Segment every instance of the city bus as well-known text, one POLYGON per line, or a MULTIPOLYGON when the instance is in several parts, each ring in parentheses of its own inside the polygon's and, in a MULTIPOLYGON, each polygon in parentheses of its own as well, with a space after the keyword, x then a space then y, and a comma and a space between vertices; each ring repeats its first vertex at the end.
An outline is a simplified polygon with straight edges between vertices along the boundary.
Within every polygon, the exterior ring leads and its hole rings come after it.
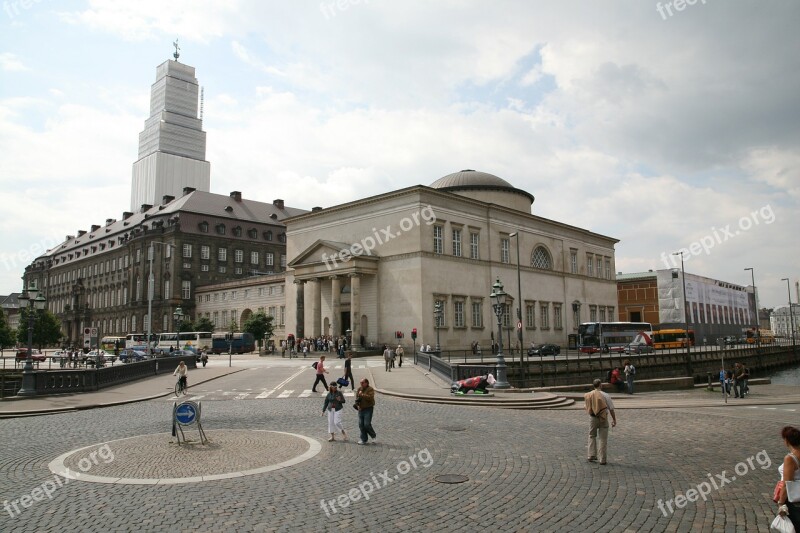
POLYGON ((109 353, 113 353, 117 348, 120 350, 126 347, 126 337, 106 336, 101 339, 100 346, 101 349, 109 353))
MULTIPOLYGON (((685 348, 687 343, 687 334, 685 329, 679 328, 672 329, 663 329, 655 331, 653 340, 655 349, 685 348)), ((695 346, 695 336, 694 331, 690 329, 688 332, 688 342, 690 346, 695 346)))
POLYGON ((125 340, 125 348, 145 352, 147 349, 147 335, 144 333, 131 333, 126 335, 125 340))
POLYGON ((644 338, 653 338, 652 324, 643 322, 590 322, 580 324, 578 331, 578 342, 580 351, 585 353, 608 352, 621 352, 635 340, 640 335, 644 338))
POLYGON ((227 353, 230 348, 230 352, 239 354, 252 352, 256 349, 254 336, 250 333, 245 332, 233 333, 232 341, 227 340, 226 336, 231 334, 221 333, 216 333, 212 335, 212 346, 211 350, 215 354, 227 353))
POLYGON ((212 332, 182 332, 178 333, 172 332, 158 334, 157 339, 156 350, 164 352, 168 352, 170 348, 188 350, 198 354, 201 351, 210 351, 212 347, 212 332))
POLYGON ((772 344, 775 342, 775 338, 774 334, 771 330, 763 329, 758 330, 748 329, 746 332, 746 344, 756 344, 759 339, 760 334, 760 344, 772 344))

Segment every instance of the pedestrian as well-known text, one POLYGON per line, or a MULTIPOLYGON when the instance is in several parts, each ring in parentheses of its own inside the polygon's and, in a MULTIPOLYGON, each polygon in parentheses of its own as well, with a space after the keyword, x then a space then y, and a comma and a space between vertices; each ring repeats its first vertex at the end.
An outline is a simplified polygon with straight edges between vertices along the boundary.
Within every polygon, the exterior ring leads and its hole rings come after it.
POLYGON ((744 364, 742 365, 743 371, 743 378, 744 394, 747 395, 749 394, 749 386, 750 372, 748 367, 744 364))
POLYGON ((734 392, 736 398, 744 398, 746 391, 746 384, 745 371, 744 366, 740 363, 736 363, 734 367, 734 392))
POLYGON ((351 390, 355 390, 354 385, 354 378, 352 372, 352 352, 348 351, 347 354, 344 365, 345 372, 343 377, 350 382, 351 390))
POLYGON ((776 501, 779 506, 779 514, 788 516, 796 531, 800 531, 800 502, 790 502, 788 499, 786 483, 788 481, 800 482, 800 429, 790 426, 786 426, 782 429, 781 436, 789 452, 785 457, 783 463, 777 468, 782 480, 779 482, 780 492, 776 492, 778 496, 776 501))
POLYGON ((403 347, 400 345, 398 345, 396 351, 396 356, 398 359, 398 367, 402 367, 404 351, 403 347))
POLYGON ((314 367, 316 371, 316 378, 314 383, 312 387, 312 392, 317 392, 316 389, 317 384, 321 382, 326 389, 329 387, 324 376, 328 371, 324 367, 325 356, 323 354, 316 363, 314 367))
POLYGON ((324 416, 327 410, 328 418, 328 431, 330 434, 329 442, 335 441, 335 435, 337 431, 341 431, 343 440, 347 442, 347 435, 343 427, 342 420, 342 410, 345 403, 345 399, 342 393, 337 387, 336 383, 331 383, 323 405, 322 414, 324 416))
POLYGON ((368 379, 364 378, 360 381, 360 386, 356 394, 356 406, 359 412, 359 419, 360 439, 357 444, 363 445, 368 443, 368 437, 373 438, 373 445, 376 441, 376 433, 372 425, 372 421, 375 402, 375 391, 370 385, 368 379))
POLYGON ((203 368, 204 367, 207 365, 208 360, 208 356, 206 350, 202 351, 201 360, 203 368))
POLYGON ((624 360, 624 372, 628 390, 628 394, 632 395, 634 392, 634 377, 636 373, 636 369, 634 365, 628 360, 624 360))
POLYGON ((385 371, 391 372, 391 368, 393 355, 389 347, 384 345, 383 353, 385 364, 385 371))
POLYGON ((609 382, 615 387, 617 392, 622 393, 625 388, 625 382, 622 377, 619 367, 617 365, 611 372, 610 378, 609 382))
POLYGON ((601 390, 602 382, 600 379, 594 379, 593 384, 594 390, 585 394, 584 398, 585 402, 585 409, 590 416, 590 428, 588 442, 588 460, 593 462, 599 460, 601 465, 607 464, 607 443, 609 427, 608 416, 610 414, 612 418, 611 428, 616 426, 616 417, 613 402, 608 394, 601 390))
POLYGON ((723 395, 730 395, 730 384, 727 378, 727 373, 722 366, 719 373, 719 379, 723 395))

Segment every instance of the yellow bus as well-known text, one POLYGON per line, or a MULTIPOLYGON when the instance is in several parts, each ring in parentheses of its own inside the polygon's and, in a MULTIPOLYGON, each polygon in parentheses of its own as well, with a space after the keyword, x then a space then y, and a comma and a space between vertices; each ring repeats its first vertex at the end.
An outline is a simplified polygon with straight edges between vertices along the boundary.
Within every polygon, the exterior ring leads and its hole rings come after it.
POLYGON ((763 329, 758 330, 748 329, 746 333, 746 342, 749 344, 756 344, 759 339, 760 334, 760 344, 771 344, 775 343, 775 338, 774 334, 771 330, 763 329))
POLYGON ((109 353, 113 353, 116 347, 120 350, 124 349, 126 346, 126 337, 107 336, 102 338, 100 344, 100 348, 109 353))
MULTIPOLYGON (((655 349, 685 348, 687 345, 687 334, 685 329, 661 329, 653 332, 653 345, 655 349)), ((690 329, 688 332, 688 342, 690 346, 694 346, 695 342, 694 331, 690 329)))

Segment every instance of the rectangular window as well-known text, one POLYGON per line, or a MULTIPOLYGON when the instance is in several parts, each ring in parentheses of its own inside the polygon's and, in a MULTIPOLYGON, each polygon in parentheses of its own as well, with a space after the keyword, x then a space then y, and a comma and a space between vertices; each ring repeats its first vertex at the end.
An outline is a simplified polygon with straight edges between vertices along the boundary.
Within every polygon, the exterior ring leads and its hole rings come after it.
MULTIPOLYGON (((111 271, 113 271, 117 270, 116 264, 117 265, 116 259, 112 259, 111 266, 111 271)), ((67 281, 69 281, 68 279, 67 281)))
POLYGON ((205 264, 201 265, 201 271, 204 272, 208 272, 209 270, 209 265, 205 264))
POLYGON ((511 307, 509 304, 505 304, 503 308, 502 317, 502 325, 507 328, 511 326, 511 318, 510 313, 511 307))
POLYGON ((210 259, 210 246, 205 245, 201 245, 201 259, 206 260, 210 259))
POLYGON ((478 301, 479 302, 472 302, 472 326, 478 328, 483 327, 482 318, 482 302, 478 301))
POLYGON ((219 247, 218 250, 218 261, 226 261, 227 259, 227 248, 223 247, 219 247))
POLYGON ((285 324, 285 306, 281 306, 280 309, 280 320, 279 325, 284 326, 285 324))
POLYGON ((526 328, 535 328, 535 303, 526 304, 526 328))
POLYGON ((244 250, 236 249, 235 251, 234 262, 237 263, 243 263, 244 254, 244 250))
POLYGON ((596 269, 597 277, 602 277, 602 259, 599 255, 596 258, 596 269))
POLYGON ((545 303, 540 304, 540 323, 542 329, 549 329, 549 304, 545 303))
POLYGON ((235 300, 237 296, 237 292, 236 290, 232 290, 231 293, 231 300, 235 300))
POLYGON ((464 301, 454 301, 454 327, 458 327, 461 328, 465 327, 464 308, 464 301))
POLYGON ((433 252, 436 254, 443 254, 443 227, 436 225, 433 228, 433 252))
POLYGON ((570 249, 570 271, 573 275, 578 273, 578 253, 576 249, 570 249))
POLYGON ((225 311, 222 311, 222 320, 223 326, 227 329, 229 325, 228 320, 228 314, 227 310, 223 310, 225 311))
POLYGON ((219 313, 216 311, 214 311, 213 314, 213 324, 215 328, 216 329, 219 325, 219 313))
POLYGON ((190 269, 192 268, 192 264, 189 262, 184 262, 183 264, 183 268, 186 269, 190 269))
POLYGON ((479 233, 470 233, 470 259, 479 259, 479 233))
POLYGON ((610 280, 611 278, 611 267, 610 258, 605 258, 605 279, 610 280))
POLYGON ((435 315, 435 324, 437 328, 445 327, 446 323, 447 323, 446 318, 446 302, 442 300, 437 300, 433 303, 440 302, 441 304, 441 315, 435 315))
POLYGON ((170 280, 165 280, 164 283, 164 290, 163 299, 168 299, 171 297, 170 288, 170 280))
POLYGON ((510 245, 510 240, 507 238, 501 238, 501 263, 510 263, 509 255, 510 245))
POLYGON ((453 255, 457 257, 461 257, 462 253, 461 252, 461 229, 452 229, 452 237, 453 255))
POLYGON ((154 259, 154 255, 153 257, 154 251, 154 246, 152 243, 147 249, 147 260, 149 261, 154 259))
POLYGON ((563 329, 562 316, 561 304, 556 305, 554 303, 554 329, 563 329))
POLYGON ((171 257, 171 253, 172 245, 168 244, 169 245, 165 245, 165 258, 169 259, 171 257))
POLYGON ((594 267, 593 269, 594 261, 593 254, 588 254, 587 252, 586 256, 587 266, 587 276, 594 276, 594 267))
POLYGON ((226 292, 222 292, 221 300, 223 301, 223 302, 227 300, 227 292, 225 291, 226 292))
POLYGON ((191 299, 191 281, 187 280, 183 280, 185 281, 182 281, 182 298, 186 300, 187 299, 191 299))
POLYGON ((141 260, 141 249, 139 248, 138 247, 135 251, 135 263, 139 263, 141 260))
POLYGON ((599 312, 599 321, 601 322, 605 322, 606 320, 606 308, 604 307, 600 307, 599 312))
POLYGON ((280 266, 281 268, 285 268, 286 266, 286 256, 285 254, 281 254, 280 259, 280 266))
POLYGON ((243 273, 243 269, 240 267, 236 267, 235 270, 235 274, 241 274, 243 273))
POLYGON ((254 265, 258 265, 259 263, 259 252, 255 251, 251 251, 250 254, 250 264, 254 265))
POLYGON ((192 245, 190 244, 183 244, 182 250, 182 254, 183 258, 191 258, 192 256, 192 245))
POLYGON ((273 266, 274 264, 274 254, 271 252, 266 252, 265 255, 265 266, 273 266))
POLYGON ((590 322, 597 322, 597 307, 594 305, 590 305, 590 322))
POLYGON ((276 317, 276 307, 274 306, 270 306, 268 309, 268 316, 275 317, 276 317))

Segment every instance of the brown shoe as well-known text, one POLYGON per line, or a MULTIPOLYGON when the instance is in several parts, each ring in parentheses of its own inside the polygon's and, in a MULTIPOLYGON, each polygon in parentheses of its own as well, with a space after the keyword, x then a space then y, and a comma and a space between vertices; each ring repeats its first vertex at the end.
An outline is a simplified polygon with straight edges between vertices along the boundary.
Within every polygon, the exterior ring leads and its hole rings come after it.
POLYGON ((597 461, 597 458, 595 457, 589 457, 587 460, 591 462, 597 461))

